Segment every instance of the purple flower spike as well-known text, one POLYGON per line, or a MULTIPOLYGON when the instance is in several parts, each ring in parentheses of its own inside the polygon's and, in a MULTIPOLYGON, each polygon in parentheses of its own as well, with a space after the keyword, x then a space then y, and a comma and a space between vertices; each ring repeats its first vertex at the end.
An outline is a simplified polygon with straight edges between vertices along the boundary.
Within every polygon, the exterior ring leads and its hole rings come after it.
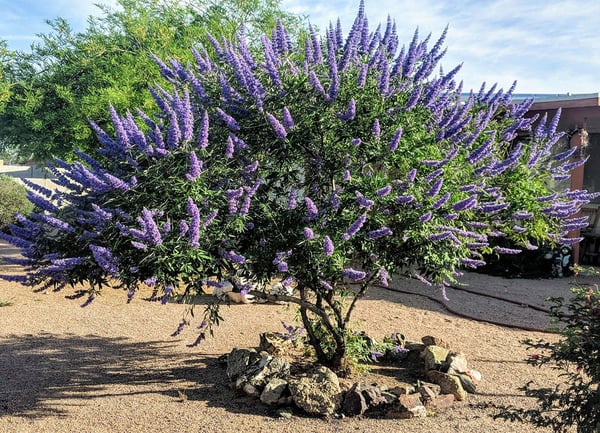
POLYGON ((415 169, 411 169, 408 174, 407 176, 407 180, 410 182, 414 182, 415 178, 416 178, 417 170, 415 169))
POLYGON ((425 194, 430 197, 435 197, 440 191, 442 187, 444 181, 443 177, 436 180, 436 181, 429 190, 429 191, 425 194))
POLYGON ((495 247, 494 250, 501 254, 518 254, 522 252, 522 250, 520 249, 514 249, 502 247, 495 247))
POLYGON ((233 251, 228 251, 230 252, 224 252, 222 253, 223 257, 232 261, 237 264, 244 264, 246 260, 247 259, 243 256, 238 254, 233 251))
POLYGON ((305 227, 303 233, 304 231, 304 237, 307 239, 313 239, 315 235, 312 229, 308 227, 305 227))
POLYGON ((283 107, 283 123, 284 127, 288 130, 293 130, 295 125, 293 119, 289 110, 287 107, 283 107))
POLYGON ((387 186, 380 189, 376 191, 376 193, 378 197, 382 197, 386 196, 391 192, 392 188, 390 185, 387 185, 387 186))
POLYGON ((356 103, 354 99, 350 99, 348 106, 345 113, 338 113, 337 116, 339 118, 346 121, 352 120, 355 118, 356 112, 356 103))
POLYGON ((240 128, 235 119, 226 113, 220 108, 217 108, 216 110, 219 118, 223 121, 230 130, 234 131, 238 131, 240 128))
POLYGON ((468 258, 463 258, 459 260, 467 266, 471 268, 476 268, 482 266, 483 266, 487 263, 485 261, 468 258))
POLYGON ((364 195, 357 191, 356 190, 357 203, 358 203, 360 207, 364 207, 368 209, 369 209, 374 205, 374 201, 367 199, 364 195))
POLYGON ((144 208, 142 211, 142 220, 145 227, 145 237, 147 241, 154 245, 158 245, 162 244, 162 238, 159 229, 154 220, 154 213, 144 208))
POLYGON ((388 287, 389 285, 388 281, 389 277, 389 273, 383 268, 381 268, 378 276, 380 284, 385 287, 388 287))
POLYGON ((199 211, 196 205, 191 197, 187 201, 187 211, 191 218, 191 224, 189 234, 190 247, 194 248, 198 248, 199 246, 200 218, 199 211))
POLYGON ((381 227, 383 228, 377 230, 371 231, 366 236, 370 239, 377 239, 382 237, 391 235, 393 234, 392 230, 387 227, 381 227))
POLYGON ((173 291, 173 286, 170 284, 169 284, 165 287, 164 292, 164 294, 161 300, 161 304, 165 305, 169 300, 173 291))
POLYGON ((144 283, 145 284, 149 286, 154 286, 157 282, 158 278, 155 276, 153 276, 143 281, 144 283))
POLYGON ((351 144, 355 146, 359 146, 361 144, 362 140, 360 138, 356 138, 351 140, 351 144))
POLYGON ((463 211, 471 209, 475 207, 477 203, 477 199, 476 196, 471 196, 467 198, 457 202, 452 205, 452 209, 455 211, 463 211))
POLYGON ((451 235, 451 233, 447 231, 443 232, 435 234, 429 236, 429 240, 434 241, 438 241, 446 239, 450 237, 451 235))
POLYGON ((225 153, 225 157, 228 158, 228 159, 233 157, 234 149, 234 144, 232 136, 230 135, 227 140, 226 145, 225 153))
POLYGON ((343 276, 344 276, 354 281, 359 281, 365 278, 366 277, 366 273, 365 272, 356 270, 352 268, 347 268, 342 271, 343 276))
POLYGON ((117 261, 112 254, 107 248, 95 245, 88 245, 96 262, 102 270, 111 275, 114 276, 118 275, 119 270, 117 261))
POLYGON ((183 330, 187 322, 186 320, 182 320, 179 324, 177 328, 171 335, 171 337, 174 337, 179 335, 183 330))
POLYGON ((196 153, 193 151, 189 153, 190 169, 188 173, 186 174, 186 178, 190 181, 195 180, 201 173, 203 166, 202 162, 198 160, 196 153))
POLYGON ((185 346, 192 348, 193 347, 197 347, 202 341, 206 340, 206 337, 204 332, 203 332, 201 333, 200 333, 194 342, 190 344, 189 344, 185 346))
POLYGON ((332 291, 333 289, 333 287, 327 282, 323 280, 320 281, 321 286, 327 290, 328 291, 332 291))
POLYGON ((324 255, 328 256, 332 256, 334 252, 334 246, 332 241, 329 236, 325 236, 323 245, 323 249, 324 255))
POLYGON ((266 116, 277 137, 281 139, 285 139, 287 136, 287 132, 285 128, 279 121, 279 120, 269 113, 266 113, 266 116))
POLYGON ((208 145, 209 129, 209 118, 208 114, 205 110, 201 122, 201 127, 198 139, 198 147, 201 149, 205 149, 208 145))
POLYGON ((244 169, 246 172, 251 173, 255 172, 257 169, 259 165, 258 159, 252 163, 245 166, 244 169))
POLYGON ((396 198, 396 202, 399 204, 404 204, 411 203, 416 198, 412 195, 403 195, 405 196, 400 196, 396 198))
POLYGON ((443 174, 443 169, 440 168, 435 170, 427 176, 425 177, 424 182, 429 183, 443 174))
POLYGON ((305 204, 306 204, 309 215, 309 219, 313 219, 317 217, 318 215, 318 210, 316 206, 313 201, 309 198, 305 196, 305 204))
POLYGON ((290 189, 290 190, 288 202, 288 209, 292 210, 296 208, 297 206, 297 190, 293 188, 290 189))
POLYGON ((189 226, 186 221, 182 220, 181 220, 179 224, 180 228, 180 236, 183 237, 187 234, 189 230, 189 226))
POLYGON ((426 222, 430 221, 432 218, 432 213, 430 212, 428 212, 424 214, 419 218, 419 221, 423 223, 426 222))
POLYGON ((389 151, 393 151, 397 150, 402 134, 402 128, 398 128, 392 140, 389 145, 389 151))
POLYGON ((366 221, 367 216, 366 213, 358 217, 347 230, 342 237, 344 241, 348 240, 357 233, 362 227, 366 221))
POLYGON ((447 192, 439 199, 433 204, 432 209, 435 210, 439 209, 441 207, 446 203, 447 203, 451 196, 452 195, 448 192, 447 192))
POLYGON ((373 130, 372 128, 373 135, 377 141, 380 138, 381 130, 379 119, 375 119, 373 125, 373 130))

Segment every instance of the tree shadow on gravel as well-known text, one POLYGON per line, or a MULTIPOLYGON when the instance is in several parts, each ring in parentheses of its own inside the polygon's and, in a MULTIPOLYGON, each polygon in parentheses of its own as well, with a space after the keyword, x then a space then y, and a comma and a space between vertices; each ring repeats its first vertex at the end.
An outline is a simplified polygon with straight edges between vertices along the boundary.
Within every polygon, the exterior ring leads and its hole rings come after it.
POLYGON ((199 354, 191 349, 184 353, 171 349, 182 342, 168 341, 132 342, 122 337, 112 338, 45 333, 38 335, 11 335, 0 338, 0 417, 8 415, 35 418, 50 416, 69 416, 70 407, 88 405, 93 399, 140 394, 162 394, 173 398, 174 402, 188 400, 206 401, 209 406, 222 407, 231 412, 269 415, 268 408, 264 413, 245 398, 239 398, 227 385, 225 370, 218 361, 218 355, 199 354))

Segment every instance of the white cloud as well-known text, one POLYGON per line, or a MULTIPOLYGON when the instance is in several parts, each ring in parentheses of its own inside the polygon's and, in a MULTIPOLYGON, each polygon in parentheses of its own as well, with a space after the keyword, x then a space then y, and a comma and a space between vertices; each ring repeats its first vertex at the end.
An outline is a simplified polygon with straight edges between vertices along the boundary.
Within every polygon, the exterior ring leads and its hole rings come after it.
MULTIPOLYGON (((442 63, 446 70, 460 63, 464 63, 460 76, 465 82, 465 87, 478 89, 482 81, 490 83, 498 82, 501 87, 508 88, 514 80, 518 80, 517 93, 588 93, 600 91, 600 39, 597 35, 597 30, 600 26, 600 2, 592 0, 532 0, 525 2, 518 0, 422 0, 418 2, 410 0, 366 0, 366 12, 372 29, 379 22, 384 23, 389 13, 396 22, 401 43, 408 44, 417 26, 422 37, 431 32, 434 40, 448 24, 449 30, 446 42, 448 52, 442 63)), ((284 0, 283 7, 295 12, 309 14, 311 21, 322 27, 340 15, 345 31, 349 29, 358 8, 358 2, 314 0, 284 0)))
MULTIPOLYGON (((460 63, 464 65, 459 77, 465 81, 465 88, 478 88, 483 80, 489 83, 498 82, 501 87, 508 88, 514 80, 518 81, 517 93, 587 93, 600 91, 600 38, 596 35, 600 24, 600 2, 594 0, 468 0, 365 0, 370 26, 374 29, 377 23, 385 23, 388 14, 395 20, 401 44, 408 44, 417 26, 422 37, 431 32, 434 41, 448 24, 449 30, 446 42, 449 51, 443 61, 444 70, 448 70, 460 63)), ((94 2, 116 5, 116 0, 0 0, 0 39, 7 39, 12 48, 27 49, 35 34, 50 30, 43 20, 63 16, 77 31, 85 28, 87 15, 100 13, 94 2)), ((323 30, 340 16, 345 32, 349 30, 358 9, 359 1, 335 0, 283 0, 282 7, 291 12, 308 15, 311 22, 323 30)))

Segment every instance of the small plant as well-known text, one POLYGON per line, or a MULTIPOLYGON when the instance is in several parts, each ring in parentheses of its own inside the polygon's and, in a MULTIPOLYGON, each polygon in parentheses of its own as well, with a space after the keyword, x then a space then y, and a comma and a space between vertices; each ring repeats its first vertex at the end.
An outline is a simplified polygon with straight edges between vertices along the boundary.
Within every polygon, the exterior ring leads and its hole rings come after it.
POLYGON ((33 210, 33 206, 28 199, 27 190, 24 185, 19 184, 16 180, 4 174, 0 174, 0 230, 4 230, 8 225, 15 222, 14 214, 18 213, 26 215, 33 210))
POLYGON ((367 335, 364 331, 360 332, 355 331, 348 334, 347 339, 347 360, 351 370, 358 371, 369 370, 371 364, 382 362, 394 363, 404 359, 408 351, 404 346, 405 339, 403 335, 397 333, 393 333, 389 336, 384 337, 382 341, 380 342, 367 335))
POLYGON ((597 285, 585 285, 577 283, 572 289, 573 296, 566 305, 564 298, 549 298, 554 304, 550 310, 550 316, 556 325, 561 337, 559 341, 553 343, 542 340, 535 342, 527 339, 523 342, 532 353, 526 362, 537 367, 548 366, 561 371, 560 377, 564 379, 564 383, 553 388, 534 388, 531 381, 522 388, 526 395, 537 399, 539 408, 527 410, 521 408, 505 407, 494 417, 509 419, 513 421, 527 421, 539 426, 551 426, 555 432, 566 432, 570 426, 576 425, 579 433, 600 433, 600 290, 597 285))
POLYGON ((0 300, 0 307, 6 307, 14 305, 12 304, 14 303, 10 301, 6 301, 0 300))

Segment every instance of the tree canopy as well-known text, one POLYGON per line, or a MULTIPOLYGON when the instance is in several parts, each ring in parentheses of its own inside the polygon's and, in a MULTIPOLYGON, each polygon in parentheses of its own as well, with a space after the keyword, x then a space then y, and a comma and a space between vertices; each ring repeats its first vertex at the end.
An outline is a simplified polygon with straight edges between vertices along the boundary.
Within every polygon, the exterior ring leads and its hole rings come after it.
POLYGON ((258 43, 258 34, 271 31, 278 18, 296 32, 301 30, 302 19, 279 9, 279 0, 233 0, 223 1, 203 0, 181 1, 143 0, 119 0, 116 8, 100 5, 102 16, 89 17, 87 30, 76 33, 63 17, 47 21, 51 31, 41 35, 41 41, 33 44, 30 52, 9 52, 4 45, 0 47, 0 148, 16 148, 22 157, 42 161, 57 157, 71 159, 75 148, 92 152, 96 147, 95 136, 87 120, 92 119, 103 127, 110 124, 106 109, 110 104, 120 111, 135 105, 152 113, 156 108, 146 88, 162 79, 153 64, 151 53, 160 57, 173 56, 184 62, 193 60, 190 50, 191 45, 208 44, 207 34, 229 38, 244 28, 250 40, 258 43))

